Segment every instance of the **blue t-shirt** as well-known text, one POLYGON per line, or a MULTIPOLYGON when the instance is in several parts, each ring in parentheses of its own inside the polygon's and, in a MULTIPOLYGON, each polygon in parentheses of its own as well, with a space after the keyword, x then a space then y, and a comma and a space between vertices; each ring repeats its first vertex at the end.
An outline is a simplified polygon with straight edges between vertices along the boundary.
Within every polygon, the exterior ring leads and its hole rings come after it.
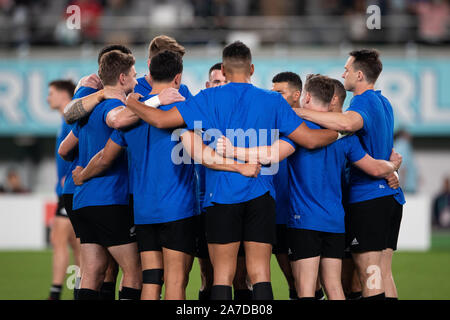
MULTIPOLYGON (((170 222, 190 217, 196 214, 195 210, 194 187, 194 165, 181 163, 175 164, 172 157, 182 156, 183 150, 179 134, 171 129, 159 129, 141 121, 135 126, 125 130, 115 130, 111 137, 114 142, 123 147, 127 147, 131 156, 132 183, 134 190, 140 190, 134 193, 134 214, 135 224, 152 224, 170 222)), ((174 105, 160 106, 162 110, 170 110, 174 105)))
POLYGON ((286 225, 288 220, 289 214, 289 205, 290 201, 289 190, 289 185, 288 181, 289 177, 288 172, 288 167, 287 163, 288 159, 285 159, 279 163, 279 167, 278 172, 274 177, 274 184, 276 195, 276 224, 286 225))
MULTIPOLYGON (((124 152, 102 176, 95 177, 87 181, 83 185, 75 187, 73 210, 89 206, 122 205, 129 205, 129 200, 128 179, 127 158, 124 152)), ((73 133, 79 140, 79 166, 86 167, 89 162, 105 145, 114 129, 107 126, 106 121, 107 114, 116 107, 123 106, 123 102, 117 99, 108 99, 97 105, 88 118, 79 121, 73 133)))
MULTIPOLYGON (((189 130, 198 129, 198 126, 207 129, 205 133, 216 138, 222 135, 226 135, 236 147, 250 147, 270 145, 278 138, 276 133, 283 135, 289 135, 303 122, 279 93, 261 89, 247 83, 230 83, 225 85, 204 90, 184 103, 177 105, 178 110, 182 116, 189 130), (241 139, 235 139, 226 129, 235 130, 236 135, 241 131, 241 139), (245 133, 246 137, 242 139, 245 133)), ((275 191, 273 185, 273 177, 270 172, 261 174, 255 178, 244 177, 238 173, 217 171, 206 168, 206 190, 204 207, 211 206, 215 203, 224 204, 231 204, 245 202, 260 196, 268 192, 275 198, 275 191)))
MULTIPOLYGON (((366 154, 355 134, 341 139, 325 147, 311 150, 296 146, 288 139, 281 138, 296 147, 296 151, 288 158, 290 197, 290 213, 287 227, 335 233, 345 233, 344 219, 345 215, 342 202, 341 180, 345 169, 347 159, 352 163, 361 160, 366 154)), ((306 121, 310 129, 321 129, 317 124, 306 121)))
MULTIPOLYGON (((137 79, 138 84, 134 87, 134 92, 141 94, 142 96, 146 96, 149 95, 152 90, 152 88, 145 78, 145 76, 142 77, 137 79)), ((192 95, 189 90, 187 86, 183 84, 181 84, 179 90, 179 92, 186 100, 193 96, 192 95)))
MULTIPOLYGON (((376 159, 389 160, 393 146, 394 117, 392 107, 390 103, 381 93, 381 91, 368 90, 360 95, 354 96, 347 111, 354 111, 361 115, 364 123, 362 128, 356 132, 362 145, 369 155, 376 159)), ((352 166, 350 173, 349 203, 355 203, 390 195, 394 195, 395 199, 402 205, 405 201, 402 190, 399 188, 395 190, 389 187, 385 179, 379 179, 368 175, 359 169, 352 166)))
POLYGON ((63 179, 67 179, 70 174, 71 177, 71 171, 69 171, 72 163, 64 161, 59 155, 58 150, 61 143, 71 131, 71 126, 67 124, 63 117, 61 126, 58 132, 56 141, 55 150, 55 156, 57 171, 57 181, 56 185, 55 190, 59 198, 62 194, 63 190, 63 186, 61 183, 63 179))
MULTIPOLYGON (((73 181, 72 174, 72 172, 78 164, 78 147, 73 160, 74 161, 70 162, 70 163, 66 177, 63 190, 62 193, 65 194, 73 194, 75 190, 75 185, 73 181)), ((88 87, 80 87, 76 92, 74 95, 72 100, 84 97, 89 95, 98 91, 99 90, 88 87)), ((76 125, 77 124, 71 124, 73 125, 68 125, 70 126, 70 130, 73 130, 76 125)))

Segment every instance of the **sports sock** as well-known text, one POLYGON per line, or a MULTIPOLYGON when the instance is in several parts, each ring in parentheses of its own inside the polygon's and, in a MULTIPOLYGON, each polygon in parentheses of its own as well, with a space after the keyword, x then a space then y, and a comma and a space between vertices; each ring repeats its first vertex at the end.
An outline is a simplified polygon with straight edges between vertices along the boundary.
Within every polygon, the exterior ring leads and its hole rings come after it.
POLYGON ((211 300, 211 290, 199 290, 199 295, 198 297, 199 301, 207 301, 211 300))
POLYGON ((74 290, 74 300, 78 300, 78 294, 81 284, 81 277, 76 277, 75 285, 74 290))
POLYGON ((99 298, 99 291, 97 291, 89 289, 81 288, 78 292, 77 300, 98 300, 99 298))
POLYGON ((308 301, 315 301, 315 298, 313 297, 299 297, 299 300, 308 301))
POLYGON ((119 291, 119 300, 140 300, 141 295, 141 291, 142 290, 133 288, 127 287, 122 287, 122 289, 123 290, 119 291))
POLYGON ((251 300, 273 300, 273 294, 272 287, 270 282, 258 282, 260 283, 255 283, 253 286, 253 299, 251 300))
POLYGON ((362 297, 361 300, 385 300, 385 293, 382 293, 377 295, 366 297, 362 297))
POLYGON ((115 291, 116 283, 114 282, 103 282, 103 283, 100 290, 99 297, 100 300, 115 300, 115 291))
POLYGON ((315 292, 315 299, 318 300, 324 300, 325 298, 325 296, 322 288, 321 288, 316 291, 315 292))
POLYGON ((49 300, 60 300, 60 298, 62 290, 62 285, 58 285, 52 284, 50 291, 49 300))
POLYGON ((237 289, 239 290, 234 290, 234 300, 239 301, 247 301, 252 300, 252 290, 246 289, 237 289))
POLYGON ((362 292, 360 291, 356 292, 350 292, 346 297, 347 300, 358 300, 362 298, 362 292))
POLYGON ((289 289, 289 299, 292 300, 298 300, 298 296, 296 290, 294 289, 289 289))
POLYGON ((232 300, 232 288, 231 286, 221 285, 213 285, 211 289, 211 300, 232 300))

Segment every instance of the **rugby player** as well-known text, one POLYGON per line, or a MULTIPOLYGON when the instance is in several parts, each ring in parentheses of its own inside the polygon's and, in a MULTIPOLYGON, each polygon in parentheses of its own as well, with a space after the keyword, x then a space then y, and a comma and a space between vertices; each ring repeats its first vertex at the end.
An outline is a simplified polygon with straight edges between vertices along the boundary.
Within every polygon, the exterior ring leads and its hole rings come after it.
MULTIPOLYGON (((108 250, 123 270, 122 284, 119 293, 119 299, 139 299, 142 279, 140 271, 140 264, 135 237, 132 213, 129 207, 127 161, 125 155, 116 164, 105 177, 94 179, 75 189, 73 208, 79 225, 79 230, 83 263, 81 286, 78 295, 78 299, 98 299, 98 292, 108 261, 108 250)), ((137 122, 138 118, 124 106, 124 101, 127 94, 131 92, 136 84, 136 72, 134 66, 134 57, 130 54, 124 54, 116 49, 105 54, 101 57, 99 69, 99 76, 105 88, 114 93, 119 99, 108 99, 104 101, 91 113, 89 117, 78 122, 76 126, 60 146, 60 156, 64 156, 78 145, 79 140, 80 165, 86 165, 90 158, 96 154, 105 144, 114 128, 122 128, 137 122)))
MULTIPOLYGON (((393 151, 392 162, 381 160, 374 160, 363 150, 356 136, 350 136, 325 147, 310 151, 303 148, 296 148, 295 144, 283 137, 271 147, 262 147, 242 150, 233 147, 228 140, 225 144, 227 149, 232 149, 231 154, 249 157, 255 154, 263 164, 280 161, 292 154, 288 159, 289 170, 290 202, 290 214, 288 222, 288 244, 298 293, 300 298, 307 298, 314 299, 317 278, 320 264, 320 276, 329 300, 340 300, 345 298, 341 283, 341 260, 344 253, 345 243, 344 211, 342 204, 341 178, 347 159, 367 173, 377 177, 385 177, 400 167, 401 157, 393 151)), ((330 104, 332 100, 334 91, 334 84, 329 78, 318 75, 310 75, 307 79, 300 101, 301 107, 324 112, 330 111, 330 104)), ((313 128, 320 128, 315 124, 307 122, 313 128)))
MULTIPOLYGON (((329 130, 310 130, 294 112, 287 102, 277 93, 256 88, 250 83, 254 70, 250 50, 243 42, 236 41, 223 49, 222 71, 229 84, 202 91, 195 96, 167 111, 147 107, 132 95, 127 98, 127 107, 136 113, 141 119, 158 128, 171 128, 186 125, 189 130, 195 129, 200 121, 200 128, 206 129, 216 136, 221 135, 228 129, 234 133, 239 129, 266 133, 278 129, 282 135, 286 135, 305 147, 315 148, 329 144, 338 138, 337 132, 329 130)), ((206 234, 209 252, 214 272, 213 286, 211 290, 211 299, 231 299, 232 295, 231 285, 234 278, 239 244, 244 241, 247 271, 253 288, 253 299, 274 299, 270 279, 270 260, 272 245, 275 241, 275 207, 273 183, 271 175, 261 175, 256 178, 248 178, 228 172, 220 172, 206 169, 206 234)), ((258 145, 258 137, 249 142, 251 146, 258 145)), ((262 144, 272 143, 272 133, 267 141, 261 141, 262 144)), ((243 134, 241 140, 247 140, 243 134)))
MULTIPOLYGON (((118 265, 111 255, 107 251, 108 259, 108 267, 100 291, 100 300, 115 300, 116 282, 118 271, 118 265)), ((103 85, 97 74, 92 74, 82 78, 78 83, 75 94, 73 97, 72 101, 82 98, 103 89, 103 85)), ((70 173, 66 178, 63 191, 63 196, 65 208, 72 223, 77 238, 79 239, 79 235, 76 228, 77 224, 76 221, 77 215, 74 215, 72 211, 73 203, 73 194, 75 190, 75 186, 72 179, 72 175, 70 173)), ((99 52, 97 60, 99 64, 102 56, 106 53, 114 50, 118 50, 124 53, 128 54, 132 53, 130 49, 122 45, 113 44, 103 47, 99 52)), ((74 290, 74 297, 76 300, 78 289, 80 288, 81 278, 82 261, 81 260, 74 290)), ((69 171, 72 172, 78 163, 78 152, 74 152, 69 171)), ((72 128, 76 125, 72 124, 72 128)))
MULTIPOLYGON (((384 179, 374 179, 355 167, 351 167, 348 213, 347 218, 347 245, 350 246, 354 261, 358 269, 363 298, 378 299, 397 299, 397 292, 391 269, 393 252, 396 250, 402 214, 402 207, 405 201, 401 188, 392 189, 384 179), (368 279, 373 279, 373 283, 368 284, 368 279)), ((324 113, 313 110, 301 109, 297 112, 302 118, 314 122, 323 127, 342 131, 355 132, 368 153, 373 157, 379 159, 389 159, 393 145, 394 116, 392 107, 387 98, 382 95, 380 91, 375 91, 374 87, 383 67, 377 51, 364 49, 350 52, 343 75, 345 90, 353 92, 353 98, 347 111, 343 113, 324 113)), ((395 174, 389 177, 396 179, 395 174)))
MULTIPOLYGON (((74 174, 74 179, 78 185, 105 171, 120 154, 122 149, 126 147, 131 155, 131 167, 134 172, 131 181, 139 191, 134 194, 135 219, 138 243, 141 256, 143 272, 143 286, 142 299, 158 299, 164 280, 165 286, 165 299, 185 299, 185 290, 195 248, 196 212, 194 206, 194 169, 192 164, 176 164, 173 157, 178 142, 172 137, 180 133, 155 128, 142 121, 129 129, 114 132, 105 147, 89 163, 85 169, 78 167, 74 174)), ((165 51, 155 56, 150 67, 150 72, 153 82, 152 96, 169 87, 179 89, 183 68, 181 56, 171 51, 165 51)), ((224 159, 214 160, 214 152, 208 147, 197 148, 203 155, 202 148, 210 149, 206 156, 210 155, 205 165, 216 169, 236 171, 238 167, 240 174, 256 176, 259 171, 259 166, 238 164, 228 165, 213 165, 224 159)), ((188 154, 195 153, 194 143, 191 139, 195 134, 191 132, 183 132, 181 138, 188 154)), ((173 105, 161 106, 161 109, 171 109, 173 105)))
MULTIPOLYGON (((57 135, 55 153, 57 172, 56 192, 58 197, 58 205, 52 225, 50 236, 53 252, 53 271, 52 284, 50 291, 49 300, 59 300, 66 273, 66 269, 69 263, 70 256, 68 248, 71 246, 75 264, 79 267, 80 244, 76 237, 71 223, 64 206, 64 201, 62 196, 64 184, 67 176, 71 175, 70 164, 63 160, 57 153, 60 144, 70 131, 70 126, 65 123, 63 118, 62 123, 57 135)), ((51 109, 56 110, 62 115, 66 104, 72 99, 74 93, 75 85, 72 81, 66 80, 55 80, 49 83, 49 88, 47 101, 51 109)))

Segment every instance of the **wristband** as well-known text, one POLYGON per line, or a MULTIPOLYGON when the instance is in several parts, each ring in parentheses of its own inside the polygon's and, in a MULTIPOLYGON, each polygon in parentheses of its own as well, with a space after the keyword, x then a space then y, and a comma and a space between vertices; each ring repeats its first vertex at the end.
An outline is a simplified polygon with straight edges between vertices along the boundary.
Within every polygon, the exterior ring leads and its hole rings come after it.
POLYGON ((338 136, 336 140, 338 140, 342 138, 347 136, 349 133, 345 132, 341 133, 342 132, 338 132, 338 136))
POLYGON ((148 106, 153 108, 157 108, 161 105, 160 100, 158 96, 158 95, 155 96, 145 101, 144 104, 148 106))

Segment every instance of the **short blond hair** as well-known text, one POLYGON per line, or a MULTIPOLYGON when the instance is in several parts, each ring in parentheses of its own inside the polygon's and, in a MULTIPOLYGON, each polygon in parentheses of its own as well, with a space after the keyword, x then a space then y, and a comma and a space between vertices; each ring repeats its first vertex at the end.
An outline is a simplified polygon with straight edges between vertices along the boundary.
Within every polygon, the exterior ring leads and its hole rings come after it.
POLYGON ((149 53, 149 59, 162 52, 168 50, 176 53, 183 57, 185 53, 185 48, 181 45, 173 38, 166 35, 161 35, 156 37, 150 42, 150 43, 148 51, 149 53))

